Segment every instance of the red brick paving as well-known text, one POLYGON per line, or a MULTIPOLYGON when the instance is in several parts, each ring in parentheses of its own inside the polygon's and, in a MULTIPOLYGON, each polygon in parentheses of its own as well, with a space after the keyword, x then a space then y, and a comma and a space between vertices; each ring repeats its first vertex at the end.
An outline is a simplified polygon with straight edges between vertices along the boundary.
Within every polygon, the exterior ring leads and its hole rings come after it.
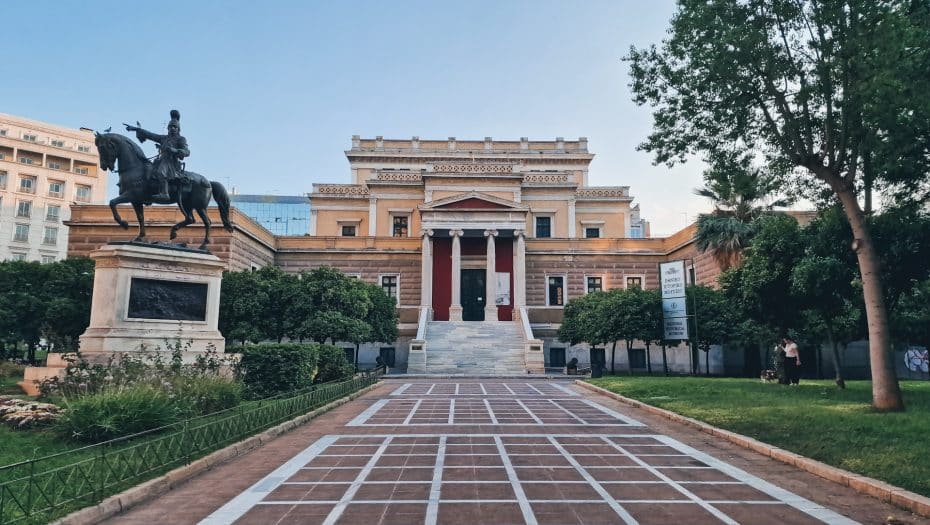
POLYGON ((158 498, 105 522, 110 524, 197 523, 225 505, 239 509, 235 523, 320 524, 327 523, 377 525, 425 523, 475 525, 484 523, 595 524, 615 523, 670 524, 737 523, 782 524, 825 523, 809 513, 787 504, 795 494, 809 501, 810 513, 820 506, 833 510, 833 520, 880 524, 891 514, 906 523, 930 523, 889 505, 739 447, 590 392, 570 396, 571 384, 544 381, 446 380, 390 380, 369 393, 244 456, 217 467, 158 498), (291 459, 325 436, 333 443, 296 464, 291 459), (265 479, 271 472, 288 463, 297 466, 286 479, 265 479), (359 424, 360 415, 373 406, 381 408, 359 424), (782 489, 766 493, 767 482, 782 489), (409 411, 420 400, 418 412, 409 411))

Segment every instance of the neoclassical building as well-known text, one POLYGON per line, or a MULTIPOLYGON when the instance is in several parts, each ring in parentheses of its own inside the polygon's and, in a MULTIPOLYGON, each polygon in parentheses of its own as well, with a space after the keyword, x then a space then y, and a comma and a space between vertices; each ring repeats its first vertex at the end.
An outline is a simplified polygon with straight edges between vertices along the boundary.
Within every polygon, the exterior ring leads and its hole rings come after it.
MULTIPOLYGON (((604 359, 604 350, 562 344, 555 337, 566 301, 592 291, 637 286, 656 288, 659 262, 688 258, 692 281, 710 282, 718 271, 712 259, 695 251, 692 226, 666 238, 653 238, 627 186, 588 186, 588 172, 594 155, 587 150, 587 139, 539 141, 462 140, 366 139, 354 136, 346 153, 351 175, 349 184, 312 184, 308 235, 276 237, 242 213, 234 213, 235 232, 217 232, 211 249, 235 270, 275 264, 286 271, 298 272, 326 265, 378 285, 397 300, 401 339, 366 346, 359 361, 372 364, 378 356, 415 372, 542 372, 544 367, 558 368, 574 356, 582 363, 604 359)), ((80 206, 72 212, 70 254, 84 254, 107 241, 124 237, 104 207, 80 206)), ((157 224, 150 232, 156 238, 176 219, 174 209, 147 211, 157 224)), ((641 356, 617 356, 635 369, 641 356)), ((184 233, 196 239, 200 232, 189 227, 184 233)))

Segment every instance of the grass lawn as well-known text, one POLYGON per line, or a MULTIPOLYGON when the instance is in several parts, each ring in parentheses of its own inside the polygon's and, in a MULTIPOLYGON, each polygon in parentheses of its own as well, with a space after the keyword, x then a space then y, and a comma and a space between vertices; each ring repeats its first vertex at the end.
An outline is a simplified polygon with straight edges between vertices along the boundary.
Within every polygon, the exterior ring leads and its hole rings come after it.
POLYGON ((846 390, 840 390, 830 381, 802 380, 800 387, 790 387, 743 378, 652 377, 617 376, 591 380, 592 383, 622 395, 730 430, 831 465, 887 482, 930 497, 930 382, 901 381, 907 411, 902 413, 877 413, 871 409, 871 383, 867 381, 848 381, 846 390))

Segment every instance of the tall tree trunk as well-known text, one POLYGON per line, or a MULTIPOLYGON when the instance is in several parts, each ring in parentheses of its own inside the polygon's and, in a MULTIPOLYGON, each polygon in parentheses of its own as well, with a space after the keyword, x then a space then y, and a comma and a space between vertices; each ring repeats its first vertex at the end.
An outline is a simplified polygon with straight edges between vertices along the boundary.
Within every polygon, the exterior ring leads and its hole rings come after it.
POLYGON ((650 376, 652 373, 651 360, 650 349, 650 345, 648 341, 645 343, 646 349, 646 356, 647 372, 650 376))
POLYGON ((632 342, 631 340, 626 340, 626 345, 628 361, 628 373, 631 377, 633 374, 632 361, 630 357, 631 352, 632 342))
POLYGON ((613 343, 611 353, 611 374, 615 376, 615 359, 616 341, 613 341, 613 343))
POLYGON ((663 367, 665 376, 669 376, 669 371, 667 357, 667 345, 663 342, 661 346, 662 346, 662 353, 663 367))
POLYGON ((834 361, 835 381, 836 385, 841 389, 845 389, 845 382, 842 373, 838 344, 834 336, 833 331, 829 324, 827 326, 827 332, 830 345, 831 345, 833 361, 834 361))
POLYGON ((882 411, 904 411, 903 400, 895 372, 888 320, 880 274, 880 265, 870 230, 851 186, 844 183, 831 184, 841 201, 844 211, 852 230, 854 239, 852 247, 858 257, 869 336, 869 351, 872 382, 873 408, 882 411))
POLYGON ((709 377, 710 374, 709 369, 709 356, 710 346, 708 346, 705 351, 705 375, 709 377))

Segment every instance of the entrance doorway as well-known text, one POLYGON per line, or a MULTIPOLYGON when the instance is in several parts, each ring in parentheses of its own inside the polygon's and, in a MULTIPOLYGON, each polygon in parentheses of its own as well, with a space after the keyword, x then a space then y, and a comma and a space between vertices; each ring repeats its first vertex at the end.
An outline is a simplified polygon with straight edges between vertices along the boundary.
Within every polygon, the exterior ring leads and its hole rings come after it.
POLYGON ((486 270, 482 269, 463 269, 461 272, 461 293, 462 319, 465 321, 485 321, 485 315, 484 315, 486 284, 486 270))

